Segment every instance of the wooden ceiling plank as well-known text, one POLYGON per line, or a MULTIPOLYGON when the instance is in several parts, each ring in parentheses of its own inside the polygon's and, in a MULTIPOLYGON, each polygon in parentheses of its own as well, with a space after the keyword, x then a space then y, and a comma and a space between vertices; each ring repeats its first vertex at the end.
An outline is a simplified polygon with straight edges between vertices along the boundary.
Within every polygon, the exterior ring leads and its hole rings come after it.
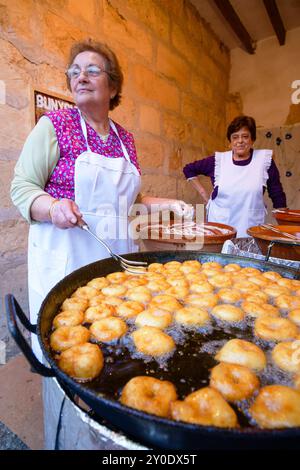
POLYGON ((280 45, 284 45, 285 44, 286 32, 280 13, 276 3, 276 0, 263 0, 265 7, 277 37, 280 45))
POLYGON ((229 0, 214 0, 215 5, 216 5, 234 32, 238 37, 249 54, 254 54, 255 50, 254 43, 250 35, 242 23, 239 17, 234 9, 231 4, 229 0))

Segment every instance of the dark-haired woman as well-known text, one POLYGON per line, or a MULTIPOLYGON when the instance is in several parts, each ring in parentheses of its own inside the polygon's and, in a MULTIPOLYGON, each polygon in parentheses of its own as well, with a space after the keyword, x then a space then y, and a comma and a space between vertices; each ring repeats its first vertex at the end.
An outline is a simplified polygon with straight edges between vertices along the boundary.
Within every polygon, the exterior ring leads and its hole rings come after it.
POLYGON ((207 221, 212 222, 217 222, 234 226, 237 230, 237 237, 247 237, 247 228, 264 223, 267 211, 263 199, 264 192, 266 188, 275 208, 286 208, 286 197, 281 184, 278 170, 272 156, 272 150, 265 149, 261 150, 254 150, 253 145, 256 139, 256 127, 255 120, 248 116, 238 116, 229 125, 227 131, 227 137, 229 141, 231 150, 224 152, 216 152, 210 157, 187 164, 183 170, 185 176, 192 184, 207 204, 207 221), (199 179, 199 175, 210 176, 213 186, 213 190, 209 198, 199 179))

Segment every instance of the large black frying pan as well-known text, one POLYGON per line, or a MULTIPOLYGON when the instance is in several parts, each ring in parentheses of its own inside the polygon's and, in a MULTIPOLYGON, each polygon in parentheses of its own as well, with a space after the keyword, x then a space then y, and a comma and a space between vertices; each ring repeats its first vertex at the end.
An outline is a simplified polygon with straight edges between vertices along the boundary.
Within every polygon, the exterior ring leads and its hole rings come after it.
MULTIPOLYGON (((208 369, 215 364, 211 356, 198 353, 201 343, 201 335, 192 334, 184 345, 178 347, 175 354, 169 362, 168 371, 158 367, 156 362, 146 363, 139 359, 132 359, 118 347, 116 354, 109 346, 104 349, 105 356, 111 358, 106 360, 105 367, 99 379, 89 384, 80 384, 61 371, 52 356, 48 340, 53 318, 57 313, 63 301, 73 293, 75 289, 87 283, 93 278, 103 276, 119 270, 119 266, 113 259, 109 258, 86 266, 73 272, 58 283, 49 293, 41 305, 37 324, 32 326, 12 295, 6 295, 6 306, 9 330, 31 365, 42 375, 48 377, 56 377, 65 389, 78 396, 92 408, 97 415, 137 440, 141 441, 151 447, 167 449, 198 449, 285 448, 300 448, 300 428, 271 430, 262 430, 249 425, 243 416, 238 415, 241 427, 237 429, 222 429, 172 421, 132 409, 120 404, 118 398, 121 389, 130 378, 137 375, 144 375, 146 371, 159 378, 169 379, 176 385, 180 398, 189 393, 193 386, 196 390, 208 384, 208 369), (17 317, 27 329, 37 334, 44 355, 51 367, 47 368, 38 361, 18 328, 17 317)), ((252 266, 263 271, 275 271, 289 278, 299 278, 297 270, 254 259, 211 253, 203 253, 195 251, 148 252, 125 255, 132 260, 142 260, 151 263, 156 262, 165 263, 172 260, 184 261, 190 259, 197 259, 201 262, 215 261, 222 264, 237 263, 244 267, 252 266)), ((210 339, 228 339, 234 337, 238 332, 233 330, 226 332, 215 329, 210 339)), ((250 331, 245 331, 245 338, 249 338, 250 331)))

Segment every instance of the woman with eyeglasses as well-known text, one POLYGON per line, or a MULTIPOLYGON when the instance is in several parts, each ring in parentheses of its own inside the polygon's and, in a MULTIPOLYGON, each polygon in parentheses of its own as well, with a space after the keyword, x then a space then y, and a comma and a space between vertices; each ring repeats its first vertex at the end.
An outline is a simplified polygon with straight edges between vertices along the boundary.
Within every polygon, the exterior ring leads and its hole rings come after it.
POLYGON ((266 210, 263 198, 266 187, 275 208, 286 208, 286 197, 281 184, 278 169, 272 157, 272 150, 254 150, 253 145, 256 139, 256 123, 252 117, 242 115, 235 118, 228 126, 227 135, 231 150, 226 152, 216 152, 212 156, 187 164, 183 170, 186 179, 191 182, 207 205, 207 221, 222 223, 235 227, 237 231, 237 237, 247 237, 247 228, 258 225, 265 222, 266 210), (210 177, 213 186, 213 190, 209 198, 199 179, 200 174, 210 177))
MULTIPOLYGON (((49 112, 43 115, 27 139, 16 167, 11 190, 12 200, 30 224, 28 259, 29 281, 29 299, 31 319, 34 323, 41 303, 50 289, 67 274, 84 265, 109 256, 106 250, 95 240, 76 225, 81 216, 93 232, 106 239, 112 250, 119 254, 137 251, 137 246, 128 235, 128 212, 140 192, 141 174, 137 158, 133 135, 109 118, 109 112, 120 104, 123 76, 117 58, 110 48, 103 44, 89 40, 74 44, 70 52, 69 64, 66 72, 67 84, 72 93, 76 107, 49 112)), ((158 203, 162 209, 170 209, 185 216, 191 208, 182 201, 148 196, 139 201, 148 207, 158 203)), ((36 338, 34 348, 37 355, 42 355, 36 338)))

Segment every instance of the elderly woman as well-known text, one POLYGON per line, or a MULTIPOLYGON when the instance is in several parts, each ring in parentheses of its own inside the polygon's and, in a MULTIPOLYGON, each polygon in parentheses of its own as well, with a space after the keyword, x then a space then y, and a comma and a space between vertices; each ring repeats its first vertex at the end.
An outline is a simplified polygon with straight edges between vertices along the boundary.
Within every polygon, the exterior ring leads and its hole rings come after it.
MULTIPOLYGON (((76 107, 47 113, 40 120, 27 139, 16 167, 11 190, 12 200, 30 224, 28 259, 30 319, 35 324, 41 302, 50 289, 64 276, 82 266, 108 256, 107 251, 95 240, 77 226, 78 218, 83 217, 93 231, 107 240, 113 251, 121 254, 138 250, 127 232, 128 211, 136 199, 140 190, 140 171, 132 134, 110 119, 108 113, 120 103, 123 76, 115 54, 104 44, 88 41, 75 44, 71 49, 69 63, 66 74, 68 86, 72 93, 76 107)), ((169 208, 184 215, 189 207, 182 201, 145 197, 140 201, 148 206, 155 203, 165 209, 169 208)), ((41 357, 39 345, 35 339, 34 350, 41 357)))
POLYGON ((237 230, 237 237, 247 236, 247 229, 252 226, 258 225, 264 222, 266 213, 263 197, 266 188, 275 208, 286 208, 286 197, 281 184, 278 170, 272 156, 272 150, 254 150, 253 145, 256 139, 256 123, 252 117, 244 116, 238 116, 229 125, 227 131, 227 137, 229 141, 231 150, 226 152, 217 152, 212 156, 187 164, 183 170, 185 176, 192 184, 207 204, 207 220, 211 222, 217 222, 234 226, 237 230), (213 186, 213 190, 209 198, 199 180, 198 175, 210 176, 213 186))

